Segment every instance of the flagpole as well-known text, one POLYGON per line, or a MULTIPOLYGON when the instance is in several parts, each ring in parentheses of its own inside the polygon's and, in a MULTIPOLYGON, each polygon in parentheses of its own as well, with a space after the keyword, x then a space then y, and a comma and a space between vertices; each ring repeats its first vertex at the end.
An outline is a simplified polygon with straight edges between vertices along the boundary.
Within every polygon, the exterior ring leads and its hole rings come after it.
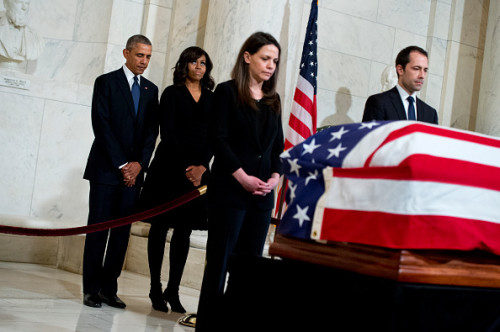
MULTIPOLYGON (((292 105, 285 141, 285 151, 307 139, 310 136, 316 133, 317 104, 316 100, 317 82, 317 32, 318 0, 312 0, 310 13, 307 26, 302 53, 299 75, 292 105)), ((277 200, 273 214, 276 219, 280 220, 284 210, 286 210, 285 194, 287 187, 287 181, 283 175, 280 183, 277 200)))

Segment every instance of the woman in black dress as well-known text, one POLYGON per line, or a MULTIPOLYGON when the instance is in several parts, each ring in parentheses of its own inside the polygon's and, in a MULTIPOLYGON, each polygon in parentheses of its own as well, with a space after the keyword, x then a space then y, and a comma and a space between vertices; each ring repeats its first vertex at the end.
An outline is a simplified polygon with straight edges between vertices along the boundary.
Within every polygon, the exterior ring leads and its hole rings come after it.
MULTIPOLYGON (((222 302, 229 259, 233 254, 241 256, 261 256, 271 218, 271 213, 274 203, 273 191, 279 180, 281 169, 280 155, 284 147, 281 114, 281 103, 276 88, 280 55, 280 45, 271 34, 258 32, 251 35, 244 43, 239 53, 231 75, 232 80, 218 84, 214 94, 212 122, 210 128, 214 159, 208 192, 209 206, 208 238, 206 256, 206 265, 201 290, 196 323, 196 331, 217 331, 225 321, 220 317, 225 313, 222 302)), ((227 286, 226 292, 230 292, 231 280, 230 276, 227 286)))
MULTIPOLYGON (((207 183, 209 170, 209 164, 212 154, 208 142, 208 122, 212 99, 214 82, 210 75, 213 65, 207 53, 199 47, 190 47, 182 52, 175 67, 173 85, 167 87, 162 94, 160 101, 160 129, 161 139, 148 172, 141 195, 141 200, 145 208, 159 205, 194 190, 198 187, 207 183)), ((202 196, 182 206, 149 220, 151 224, 148 240, 148 258, 151 280, 150 299, 155 310, 168 312, 167 302, 170 306, 172 311, 184 313, 184 309, 180 302, 178 291, 189 250, 192 229, 207 229, 206 198, 202 196), (161 271, 167 233, 169 228, 174 228, 169 251, 170 266, 167 288, 162 292, 161 271)))

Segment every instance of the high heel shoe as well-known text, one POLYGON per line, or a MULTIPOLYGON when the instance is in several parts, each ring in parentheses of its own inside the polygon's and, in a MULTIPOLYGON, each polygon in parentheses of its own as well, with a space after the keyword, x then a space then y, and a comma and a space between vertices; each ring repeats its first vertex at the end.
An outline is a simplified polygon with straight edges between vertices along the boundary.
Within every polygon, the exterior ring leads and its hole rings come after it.
POLYGON ((178 292, 172 292, 167 289, 166 289, 163 294, 163 299, 169 304, 172 311, 180 313, 186 313, 185 309, 180 302, 178 292))
POLYGON ((153 309, 159 311, 166 312, 170 311, 169 310, 167 306, 163 295, 160 291, 160 293, 152 293, 150 292, 149 296, 151 300, 153 309))

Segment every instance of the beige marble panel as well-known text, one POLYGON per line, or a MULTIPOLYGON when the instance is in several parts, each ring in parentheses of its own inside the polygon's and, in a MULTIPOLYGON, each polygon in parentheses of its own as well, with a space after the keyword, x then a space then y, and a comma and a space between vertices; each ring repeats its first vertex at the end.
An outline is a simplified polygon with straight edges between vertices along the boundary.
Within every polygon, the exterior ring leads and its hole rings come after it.
POLYGON ((437 76, 443 76, 444 74, 446 63, 447 46, 448 46, 447 40, 442 39, 438 38, 429 37, 427 50, 429 54, 429 69, 428 73, 431 73, 437 76))
MULTIPOLYGON (((372 61, 370 65, 370 71, 368 81, 368 92, 361 96, 366 97, 366 98, 371 95, 382 92, 382 75, 388 64, 381 63, 372 61)), ((395 73, 395 68, 394 71, 395 73)))
POLYGON ((13 262, 21 262, 37 264, 51 265, 55 265, 57 260, 58 238, 56 237, 33 237, 13 235, 4 234, 0 234, 0 261, 13 262))
POLYGON ((0 213, 25 215, 29 215, 32 198, 32 192, 35 179, 36 162, 39 152, 40 135, 43 116, 43 100, 17 94, 18 89, 6 88, 7 92, 0 92, 0 141, 4 143, 0 147, 0 160, 4 161, 3 171, 6 176, 0 176, 0 186, 2 190, 0 196, 0 213))
POLYGON ((271 33, 275 38, 279 39, 280 33, 282 28, 281 23, 285 14, 286 0, 277 0, 272 2, 265 0, 244 0, 231 2, 223 0, 212 0, 210 3, 206 27, 204 48, 211 56, 216 64, 216 66, 213 71, 213 77, 218 82, 222 82, 230 78, 230 74, 239 50, 244 41, 255 31, 265 31, 271 33))
POLYGON ((167 53, 167 45, 170 27, 171 16, 172 14, 172 9, 151 4, 146 6, 145 18, 143 22, 142 33, 146 35, 152 42, 154 51, 156 52, 167 53))
POLYGON ((113 1, 91 0, 84 0, 82 1, 78 1, 76 9, 76 20, 74 28, 74 35, 73 37, 75 41, 98 43, 105 43, 108 38, 108 34, 110 26, 110 22, 112 6, 113 1))
POLYGON ((46 101, 45 106, 43 122, 41 127, 39 156, 37 160, 36 176, 33 191, 32 215, 36 217, 60 220, 64 220, 68 226, 80 226, 86 224, 88 209, 88 182, 83 179, 83 172, 93 139, 89 107, 52 101, 46 101))
POLYGON ((450 32, 451 3, 452 2, 448 3, 439 1, 433 1, 431 8, 431 18, 429 24, 429 31, 428 35, 437 38, 443 39, 447 40, 450 32))
MULTIPOLYGON (((325 8, 345 14, 356 17, 362 18, 371 21, 376 21, 377 17, 378 5, 378 1, 354 0, 347 1, 343 0, 330 0, 326 1, 319 1, 319 8, 325 8)), ((305 1, 309 4, 311 1, 305 1)))
POLYGON ((335 125, 348 123, 361 122, 364 105, 366 98, 352 95, 350 90, 346 87, 340 87, 337 91, 333 91, 321 89, 318 90, 318 127, 330 125, 335 125))
POLYGON ((480 98, 477 117, 477 131, 490 135, 500 136, 500 119, 499 114, 500 94, 500 82, 499 78, 500 74, 500 2, 491 0, 490 5, 490 15, 488 23, 488 28, 486 36, 486 43, 485 48, 484 63, 482 71, 482 78, 480 88, 480 98))
POLYGON ((36 77, 51 80, 74 83, 93 85, 95 78, 103 73, 106 48, 106 45, 102 43, 82 43, 70 41, 58 40, 48 40, 45 46, 45 50, 37 61, 36 66, 30 74, 36 77))
POLYGON ((141 33, 142 24, 144 12, 144 3, 127 0, 113 0, 109 30, 108 43, 115 45, 119 45, 123 49, 129 37, 135 34, 141 33))
POLYGON ((472 1, 468 0, 456 0, 453 4, 452 11, 451 24, 452 30, 449 39, 474 47, 484 49, 484 37, 486 33, 486 28, 488 20, 488 9, 490 1, 488 0, 476 0, 472 1))
POLYGON ((441 99, 441 106, 439 110, 440 119, 442 120, 441 124, 456 128, 469 130, 469 123, 471 114, 475 114, 477 110, 479 91, 479 84, 481 77, 481 68, 483 53, 482 51, 470 46, 453 42, 449 42, 448 48, 447 65, 443 85, 443 95, 441 99))
POLYGON ((319 52, 318 63, 319 61, 318 85, 323 89, 334 91, 336 91, 341 87, 345 87, 349 89, 353 95, 360 96, 365 96, 368 89, 368 78, 370 74, 370 61, 359 57, 349 55, 334 51, 326 50, 322 50, 319 52))
POLYGON ((47 1, 39 0, 37 1, 31 1, 30 8, 30 26, 36 27, 38 32, 44 37, 52 39, 68 40, 72 40, 74 36, 74 29, 76 21, 76 13, 79 0, 55 0, 47 1))
POLYGON ((83 270, 83 255, 85 243, 85 235, 80 235, 59 237, 58 246, 57 259, 56 268, 75 273, 82 274, 83 270))
MULTIPOLYGON (((425 81, 424 87, 422 88, 426 90, 420 93, 420 97, 428 104, 437 110, 439 116, 439 110, 442 92, 442 87, 443 77, 434 75, 431 73, 429 73, 425 81)), ((438 116, 439 123, 441 124, 441 120, 438 116)))
POLYGON ((383 24, 406 31, 423 36, 427 36, 430 9, 431 5, 431 0, 380 0, 378 9, 377 22, 383 24))
POLYGON ((170 35, 166 62, 164 68, 164 78, 163 87, 173 84, 173 69, 179 56, 184 49, 191 46, 195 46, 204 47, 204 39, 209 0, 192 0, 190 1, 176 1, 175 6, 172 10, 172 31, 170 35))
POLYGON ((392 58, 391 54, 393 46, 395 29, 389 26, 380 24, 329 10, 325 10, 320 17, 319 20, 326 23, 321 25, 318 32, 322 47, 332 50, 366 59, 372 59, 381 62, 389 62, 392 58))

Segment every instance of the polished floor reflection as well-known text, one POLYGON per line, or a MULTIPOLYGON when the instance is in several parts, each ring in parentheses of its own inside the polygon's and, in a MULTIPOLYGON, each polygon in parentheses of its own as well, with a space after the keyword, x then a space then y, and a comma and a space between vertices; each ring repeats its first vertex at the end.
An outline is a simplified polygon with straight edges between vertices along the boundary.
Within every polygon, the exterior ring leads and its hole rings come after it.
MULTIPOLYGON (((180 325, 176 322, 184 315, 172 312, 164 313, 153 310, 148 297, 149 287, 149 278, 139 274, 123 271, 119 281, 119 288, 118 295, 127 305, 126 310, 109 307, 105 303, 100 309, 87 307, 82 304, 81 283, 81 275, 60 270, 53 267, 32 264, 0 262, 0 331, 20 331, 25 332, 38 331, 49 331, 53 332, 64 331, 157 331, 192 332, 193 328, 180 325)), ((181 287, 180 296, 182 303, 188 312, 196 312, 198 301, 199 291, 192 289, 181 287)))

